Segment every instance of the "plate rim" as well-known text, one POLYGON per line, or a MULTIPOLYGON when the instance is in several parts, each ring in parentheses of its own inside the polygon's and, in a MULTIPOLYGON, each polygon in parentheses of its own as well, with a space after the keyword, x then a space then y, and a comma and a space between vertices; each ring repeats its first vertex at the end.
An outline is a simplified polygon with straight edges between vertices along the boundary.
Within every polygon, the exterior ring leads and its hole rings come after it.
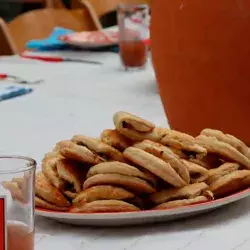
POLYGON ((85 48, 103 48, 113 46, 118 46, 118 43, 114 42, 109 43, 105 44, 97 43, 93 44, 95 43, 80 42, 72 41, 64 41, 66 44, 75 46, 85 48))

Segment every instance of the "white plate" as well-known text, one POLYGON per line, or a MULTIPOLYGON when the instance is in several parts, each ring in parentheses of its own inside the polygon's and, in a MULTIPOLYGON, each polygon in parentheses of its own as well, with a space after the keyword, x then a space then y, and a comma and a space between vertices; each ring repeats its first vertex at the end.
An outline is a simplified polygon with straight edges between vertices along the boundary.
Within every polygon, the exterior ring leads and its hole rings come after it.
POLYGON ((58 212, 41 209, 36 209, 36 214, 42 216, 56 220, 64 223, 78 225, 103 226, 113 226, 136 225, 157 222, 161 222, 183 218, 196 215, 198 214, 205 213, 220 207, 239 200, 244 198, 250 196, 250 188, 245 190, 221 199, 200 204, 182 207, 173 209, 163 210, 146 211, 134 212, 112 213, 78 214, 74 213, 62 212, 58 212))
POLYGON ((102 48, 108 47, 111 46, 118 45, 118 26, 114 26, 112 27, 97 31, 89 31, 77 32, 67 35, 59 37, 59 39, 68 44, 71 45, 87 49, 102 48))

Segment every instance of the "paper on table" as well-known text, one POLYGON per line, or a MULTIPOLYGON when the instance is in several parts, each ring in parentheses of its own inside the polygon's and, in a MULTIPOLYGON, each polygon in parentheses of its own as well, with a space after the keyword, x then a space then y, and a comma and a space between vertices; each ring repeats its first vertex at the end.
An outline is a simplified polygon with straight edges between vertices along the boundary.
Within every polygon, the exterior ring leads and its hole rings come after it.
POLYGON ((28 93, 32 92, 32 89, 26 87, 9 84, 0 83, 0 101, 1 101, 13 98, 19 96, 24 95, 28 93))

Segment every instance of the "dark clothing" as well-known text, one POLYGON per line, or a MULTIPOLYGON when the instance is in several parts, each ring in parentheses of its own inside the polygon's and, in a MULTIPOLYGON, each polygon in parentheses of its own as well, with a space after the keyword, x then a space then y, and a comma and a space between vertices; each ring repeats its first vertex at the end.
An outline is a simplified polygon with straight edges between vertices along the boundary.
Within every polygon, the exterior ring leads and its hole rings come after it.
POLYGON ((0 17, 4 19, 6 22, 10 21, 15 17, 21 13, 23 5, 22 3, 14 3, 4 2, 0 4, 0 17))

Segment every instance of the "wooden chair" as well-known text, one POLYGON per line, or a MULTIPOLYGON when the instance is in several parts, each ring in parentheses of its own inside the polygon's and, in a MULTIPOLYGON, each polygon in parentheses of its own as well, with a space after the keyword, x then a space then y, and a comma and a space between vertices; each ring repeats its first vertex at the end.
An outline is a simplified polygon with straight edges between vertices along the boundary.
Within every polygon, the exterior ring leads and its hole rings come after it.
POLYGON ((61 0, 22 0, 23 3, 36 4, 40 4, 44 7, 53 8, 61 8, 65 7, 61 0))
MULTIPOLYGON (((43 0, 41 1, 45 1, 45 7, 52 8, 65 8, 65 6, 63 2, 61 1, 63 0, 43 0)), ((82 3, 78 0, 70 0, 70 8, 73 9, 78 9, 83 7, 82 3)))
POLYGON ((17 53, 18 51, 18 50, 15 43, 14 42, 11 36, 7 25, 4 20, 0 18, 0 55, 12 55, 17 53))
POLYGON ((43 0, 46 8, 65 8, 65 7, 62 1, 60 0, 43 0))
POLYGON ((102 29, 103 28, 101 23, 100 20, 103 16, 112 12, 116 10, 118 4, 150 4, 151 0, 78 0, 89 12, 92 16, 96 26, 100 29, 102 29))
POLYGON ((44 8, 46 9, 41 9, 27 12, 19 16, 9 23, 7 24, 2 20, 0 20, 0 49, 5 48, 5 51, 0 51, 0 54, 14 54, 19 53, 25 50, 25 45, 29 40, 36 39, 43 39, 49 36, 53 29, 57 26, 77 31, 90 30, 96 30, 97 28, 90 14, 87 10, 83 9, 79 9, 71 10, 64 9, 44 8))

